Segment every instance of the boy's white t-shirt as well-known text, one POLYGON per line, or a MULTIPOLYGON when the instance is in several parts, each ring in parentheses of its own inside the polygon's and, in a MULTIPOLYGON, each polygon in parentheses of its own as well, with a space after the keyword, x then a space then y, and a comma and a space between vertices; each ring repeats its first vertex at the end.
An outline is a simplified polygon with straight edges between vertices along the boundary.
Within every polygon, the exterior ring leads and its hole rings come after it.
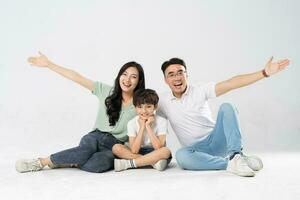
MULTIPOLYGON (((162 135, 166 135, 167 133, 167 120, 164 118, 158 115, 155 115, 155 120, 151 126, 153 131, 156 136, 162 135)), ((138 122, 139 116, 136 116, 128 122, 127 127, 127 135, 130 137, 136 137, 138 133, 140 127, 138 122)), ((146 129, 144 131, 144 137, 142 142, 141 147, 152 147, 152 145, 150 139, 147 134, 146 129)))

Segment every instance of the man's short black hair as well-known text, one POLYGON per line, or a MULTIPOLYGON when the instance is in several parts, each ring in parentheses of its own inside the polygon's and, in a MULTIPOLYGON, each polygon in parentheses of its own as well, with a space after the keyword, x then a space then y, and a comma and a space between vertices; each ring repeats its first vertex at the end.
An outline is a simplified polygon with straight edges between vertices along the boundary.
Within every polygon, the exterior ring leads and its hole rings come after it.
POLYGON ((162 72, 165 73, 165 71, 170 65, 177 64, 184 66, 185 70, 186 69, 186 65, 184 61, 182 59, 178 58, 172 58, 169 60, 164 62, 161 67, 162 72))
POLYGON ((154 90, 150 89, 140 89, 135 92, 133 98, 133 103, 135 107, 139 106, 143 104, 151 104, 155 106, 158 104, 159 98, 157 94, 154 90))

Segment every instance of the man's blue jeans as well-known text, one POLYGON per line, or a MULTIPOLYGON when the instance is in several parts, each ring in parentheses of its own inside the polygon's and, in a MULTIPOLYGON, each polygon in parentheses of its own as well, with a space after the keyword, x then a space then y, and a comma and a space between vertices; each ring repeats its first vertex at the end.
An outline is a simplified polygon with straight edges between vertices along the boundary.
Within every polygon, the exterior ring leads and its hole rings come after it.
POLYGON ((54 165, 73 164, 77 164, 79 169, 90 172, 98 173, 107 171, 113 169, 114 165, 114 156, 112 152, 112 148, 114 144, 121 143, 120 141, 115 138, 112 134, 104 132, 97 130, 95 130, 82 137, 79 146, 59 152, 51 155, 50 158, 54 165))
POLYGON ((240 152, 242 150, 241 141, 241 137, 239 125, 236 113, 236 111, 231 104, 225 103, 221 105, 218 114, 216 124, 213 130, 205 139, 190 146, 184 147, 180 149, 176 152, 176 158, 177 162, 181 168, 189 170, 223 170, 227 168, 228 160, 226 156, 231 155, 236 152, 240 152))

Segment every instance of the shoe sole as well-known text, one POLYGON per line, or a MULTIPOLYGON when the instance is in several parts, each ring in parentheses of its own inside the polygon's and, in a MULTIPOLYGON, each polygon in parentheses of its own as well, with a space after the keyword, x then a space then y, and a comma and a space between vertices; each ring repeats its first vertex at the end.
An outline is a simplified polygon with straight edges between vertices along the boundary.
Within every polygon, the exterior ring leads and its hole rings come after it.
POLYGON ((226 170, 229 172, 236 175, 243 177, 254 177, 255 175, 254 171, 253 173, 244 173, 240 172, 238 173, 230 170, 226 170))

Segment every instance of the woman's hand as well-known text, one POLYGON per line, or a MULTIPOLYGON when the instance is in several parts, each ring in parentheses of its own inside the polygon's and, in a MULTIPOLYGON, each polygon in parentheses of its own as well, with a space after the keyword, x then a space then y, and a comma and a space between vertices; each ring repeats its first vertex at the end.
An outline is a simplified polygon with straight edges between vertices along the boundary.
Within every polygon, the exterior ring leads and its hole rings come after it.
POLYGON ((51 62, 47 57, 40 52, 39 51, 39 56, 31 57, 28 58, 28 61, 31 65, 41 67, 49 67, 49 66, 51 62))

